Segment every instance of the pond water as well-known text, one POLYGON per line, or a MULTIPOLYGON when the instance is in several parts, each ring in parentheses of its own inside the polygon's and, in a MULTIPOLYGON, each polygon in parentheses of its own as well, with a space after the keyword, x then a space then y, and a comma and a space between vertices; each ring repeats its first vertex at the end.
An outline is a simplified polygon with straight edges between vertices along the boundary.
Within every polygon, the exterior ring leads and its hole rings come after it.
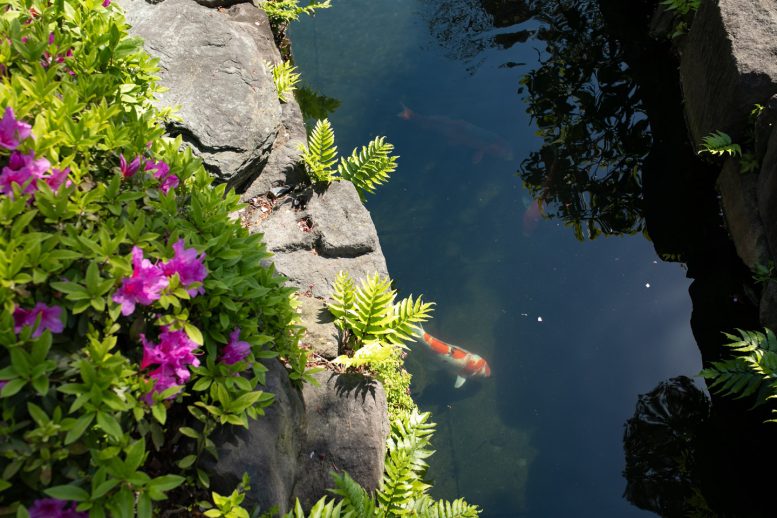
MULTIPOLYGON (((381 134, 396 146, 400 166, 390 181, 367 200, 399 296, 422 294, 436 305, 434 317, 425 327, 434 336, 477 353, 489 360, 493 376, 454 388, 455 377, 417 344, 406 361, 413 376, 412 392, 421 409, 431 411, 438 426, 428 476, 435 484, 432 496, 449 499, 461 496, 484 507, 483 517, 623 517, 652 515, 625 500, 623 426, 633 414, 638 397, 672 376, 697 374, 702 362, 689 325, 691 307, 685 270, 678 264, 661 261, 645 234, 634 197, 634 166, 644 154, 636 144, 626 160, 598 152, 599 163, 579 145, 580 167, 587 178, 606 179, 613 168, 631 168, 594 194, 573 189, 578 173, 566 176, 547 166, 548 140, 536 132, 554 125, 526 111, 544 109, 537 92, 540 79, 560 63, 546 32, 548 21, 521 2, 501 2, 503 16, 495 17, 474 0, 335 0, 332 8, 296 22, 290 30, 295 60, 306 82, 317 92, 340 100, 340 106, 330 116, 342 154, 381 134), (520 82, 535 70, 535 83, 520 82), (610 190, 623 198, 603 200, 610 190)), ((623 122, 645 133, 647 124, 628 87, 613 79, 609 85, 622 90, 623 122)), ((593 96, 601 100, 607 87, 600 83, 590 88, 593 96)), ((615 60, 610 68, 622 73, 627 67, 615 60)), ((576 165, 559 159, 569 173, 576 165)), ((591 134, 604 135, 608 129, 599 128, 591 134)))

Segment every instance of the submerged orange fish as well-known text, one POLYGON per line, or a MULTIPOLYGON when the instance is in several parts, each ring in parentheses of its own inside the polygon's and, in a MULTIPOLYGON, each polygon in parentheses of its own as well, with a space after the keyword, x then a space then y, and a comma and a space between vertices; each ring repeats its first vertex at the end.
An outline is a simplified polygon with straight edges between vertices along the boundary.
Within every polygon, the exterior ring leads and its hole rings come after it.
POLYGON ((437 133, 446 138, 451 145, 466 147, 474 150, 473 163, 479 163, 485 155, 489 155, 506 160, 513 160, 513 153, 510 144, 501 137, 494 133, 463 120, 453 119, 443 116, 418 114, 403 104, 403 110, 398 115, 401 119, 414 121, 422 129, 437 133))
POLYGON ((429 349, 444 361, 454 366, 457 370, 457 376, 454 387, 459 388, 465 383, 468 378, 475 376, 490 377, 491 371, 489 366, 485 359, 460 347, 446 343, 428 334, 421 326, 417 326, 417 336, 427 345, 429 349))

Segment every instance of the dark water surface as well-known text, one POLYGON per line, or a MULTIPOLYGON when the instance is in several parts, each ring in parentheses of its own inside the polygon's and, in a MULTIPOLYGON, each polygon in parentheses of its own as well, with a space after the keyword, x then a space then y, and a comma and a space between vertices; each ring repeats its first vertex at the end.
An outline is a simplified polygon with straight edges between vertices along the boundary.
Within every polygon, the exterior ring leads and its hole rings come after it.
MULTIPOLYGON (((461 496, 484 507, 483 517, 623 517, 652 515, 633 506, 624 498, 623 425, 634 412, 637 397, 669 377, 697 374, 702 365, 690 330, 689 282, 681 265, 661 261, 643 233, 578 240, 572 228, 559 219, 539 218, 532 196, 516 173, 544 144, 527 112, 526 91, 519 92, 521 78, 547 60, 546 45, 535 36, 544 22, 531 18, 498 28, 478 2, 405 0, 335 0, 333 8, 296 23, 291 30, 295 61, 312 88, 343 103, 330 117, 341 154, 384 134, 400 155, 398 171, 368 202, 390 270, 401 295, 420 294, 437 303, 434 319, 425 326, 431 334, 484 356, 493 367, 491 379, 469 381, 460 389, 453 389, 454 376, 423 351, 415 350, 408 356, 415 398, 422 410, 432 411, 438 426, 429 476, 435 481, 434 496, 451 499, 461 496), (397 115, 406 107, 414 113, 408 120, 397 115)), ((548 208, 547 213, 563 212, 563 205, 548 208)))

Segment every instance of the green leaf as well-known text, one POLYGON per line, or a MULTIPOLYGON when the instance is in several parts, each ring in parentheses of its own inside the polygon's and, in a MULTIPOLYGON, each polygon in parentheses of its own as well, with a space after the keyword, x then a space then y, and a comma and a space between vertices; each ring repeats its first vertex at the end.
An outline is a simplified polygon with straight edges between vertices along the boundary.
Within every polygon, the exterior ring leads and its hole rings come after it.
POLYGON ((119 424, 119 423, 113 415, 101 411, 97 413, 97 424, 100 428, 117 441, 122 440, 123 433, 119 424))
POLYGON ((164 425, 166 421, 166 408, 162 402, 158 402, 151 406, 151 412, 154 417, 160 424, 164 425))
POLYGON ((204 345, 204 340, 203 336, 201 332, 197 327, 187 321, 184 325, 184 328, 188 337, 198 345, 204 345))
POLYGON ((94 419, 94 413, 89 413, 78 418, 68 432, 65 438, 65 444, 67 445, 71 444, 80 438, 94 419))
POLYGON ((79 502, 88 500, 90 496, 88 492, 81 488, 73 485, 61 485, 59 486, 55 486, 44 490, 44 493, 50 497, 62 500, 69 500, 79 502))

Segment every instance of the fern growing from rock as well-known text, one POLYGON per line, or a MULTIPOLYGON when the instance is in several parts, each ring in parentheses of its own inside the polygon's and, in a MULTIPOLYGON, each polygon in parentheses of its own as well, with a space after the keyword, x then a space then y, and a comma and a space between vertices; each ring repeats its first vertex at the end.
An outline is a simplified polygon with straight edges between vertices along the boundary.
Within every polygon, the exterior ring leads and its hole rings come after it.
POLYGON ((385 518, 403 516, 412 516, 420 518, 471 518, 479 516, 480 508, 461 499, 453 501, 433 500, 428 493, 431 486, 423 480, 428 465, 426 459, 433 454, 430 441, 435 429, 434 423, 428 422, 430 414, 414 412, 406 419, 398 419, 393 422, 388 444, 384 476, 380 486, 373 496, 360 486, 346 473, 332 475, 336 486, 331 491, 337 498, 322 497, 306 515, 298 500, 294 510, 287 514, 285 518, 357 518, 370 517, 385 518))
POLYGON ((296 67, 292 65, 289 61, 285 61, 278 64, 270 64, 271 72, 279 100, 285 103, 289 100, 289 95, 296 89, 296 85, 300 79, 300 74, 296 72, 296 67))
POLYGON ((385 137, 377 137, 364 146, 358 151, 354 149, 349 157, 340 157, 336 169, 334 166, 337 161, 337 149, 333 142, 335 138, 333 129, 327 118, 318 121, 308 139, 308 145, 300 148, 303 152, 302 157, 306 169, 312 180, 326 183, 343 180, 350 181, 356 188, 361 200, 365 202, 365 193, 374 193, 376 186, 387 182, 390 176, 396 169, 396 161, 398 157, 393 155, 394 146, 385 141, 385 137))
POLYGON ((700 375, 711 381, 709 388, 722 394, 741 398, 755 395, 757 405, 765 404, 769 399, 777 398, 777 337, 769 328, 763 332, 738 330, 739 336, 725 333, 733 341, 725 345, 739 354, 733 358, 715 362, 708 368, 701 371, 700 375))

